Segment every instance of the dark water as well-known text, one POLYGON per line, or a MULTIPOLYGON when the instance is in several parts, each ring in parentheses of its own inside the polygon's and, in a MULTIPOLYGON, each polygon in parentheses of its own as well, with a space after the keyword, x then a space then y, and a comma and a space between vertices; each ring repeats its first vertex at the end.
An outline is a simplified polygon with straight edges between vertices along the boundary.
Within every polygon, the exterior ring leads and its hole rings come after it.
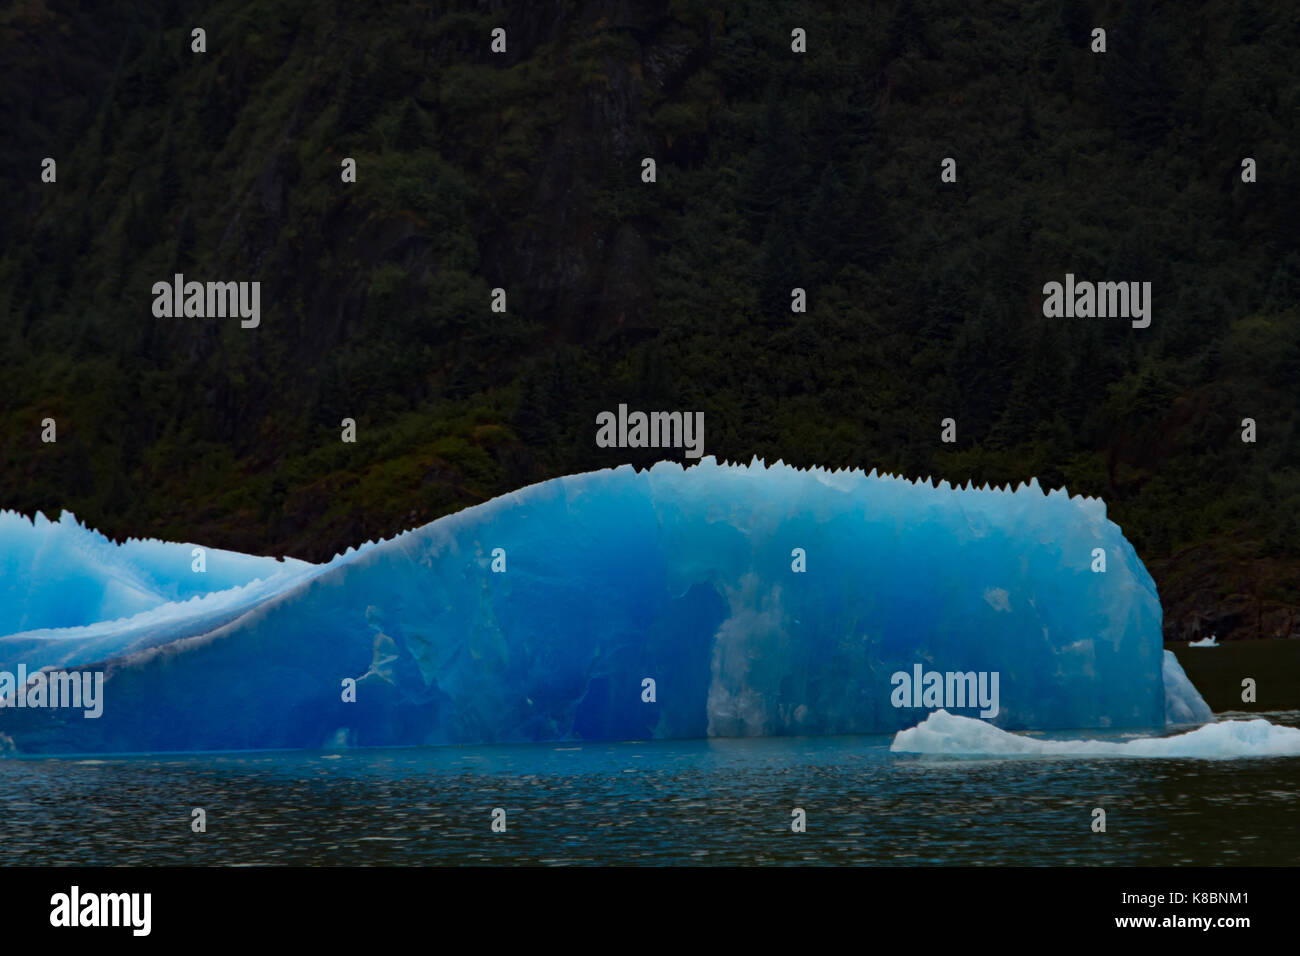
MULTIPOLYGON (((928 758, 890 754, 888 736, 555 745, 78 759, 0 759, 0 863, 7 864, 900 864, 1288 864, 1300 864, 1300 757, 1226 760, 1028 758, 998 759, 928 758), (507 832, 492 833, 489 818, 494 807, 506 809, 507 832), (190 832, 193 807, 207 810, 207 833, 190 832), (1107 810, 1107 833, 1090 832, 1093 807, 1107 810), (791 833, 791 809, 807 812, 807 833, 791 833)), ((1297 725, 1300 713, 1268 714, 1274 722, 1297 725)))

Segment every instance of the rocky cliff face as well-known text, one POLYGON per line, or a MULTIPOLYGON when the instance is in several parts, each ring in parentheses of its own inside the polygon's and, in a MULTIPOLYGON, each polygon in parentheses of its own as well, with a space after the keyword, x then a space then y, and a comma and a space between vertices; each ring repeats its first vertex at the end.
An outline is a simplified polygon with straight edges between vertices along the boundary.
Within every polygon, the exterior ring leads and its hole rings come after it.
POLYGON ((1218 541, 1186 548, 1170 558, 1150 562, 1149 569, 1159 584, 1164 614, 1164 632, 1166 641, 1190 641, 1216 635, 1220 641, 1262 638, 1300 638, 1300 609, 1287 596, 1295 569, 1254 555, 1258 549, 1246 543, 1218 541))

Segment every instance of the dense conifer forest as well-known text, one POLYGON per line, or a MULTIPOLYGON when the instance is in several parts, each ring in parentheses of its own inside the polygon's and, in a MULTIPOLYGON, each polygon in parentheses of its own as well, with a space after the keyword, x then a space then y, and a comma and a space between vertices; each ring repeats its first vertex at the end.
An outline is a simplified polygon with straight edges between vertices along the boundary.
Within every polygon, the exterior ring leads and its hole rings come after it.
POLYGON ((597 448, 595 415, 618 406, 705 412, 705 454, 997 484, 1026 480, 1102 498, 1159 583, 1169 638, 1300 635, 1300 149, 1300 21, 1291 5, 1248 0, 936 2, 379 2, 292 0, 151 3, 20 0, 0 10, 0 507, 57 515, 64 508, 111 536, 150 536, 318 560, 548 477, 661 457, 655 450, 597 448), (151 286, 178 273, 197 280, 260 280, 262 321, 256 330, 229 319, 155 317, 151 286), (1044 317, 1042 285, 1065 277, 1152 282, 1152 323, 1044 317), (57 159, 57 183, 40 181, 42 158, 57 159), (791 312, 791 288, 806 289, 807 312, 791 312), (1092 28, 1107 30, 1107 52, 1090 51, 1092 28), (956 159, 957 182, 940 182, 943 158, 956 159), (58 442, 41 442, 44 418, 58 421, 58 442), (342 419, 356 420, 357 442, 340 442, 342 419), (192 28, 206 29, 206 53, 191 52, 192 28), (356 159, 357 182, 340 181, 343 158, 356 159), (505 313, 489 310, 493 288, 508 293, 505 313), (793 28, 806 30, 807 53, 791 51, 793 28), (506 29, 506 53, 488 47, 495 27, 506 29), (656 182, 642 182, 642 158, 656 159, 656 182), (1245 157, 1257 162, 1257 181, 1241 181, 1245 157), (1244 418, 1257 422, 1257 441, 1242 442, 1244 418), (950 416, 958 441, 939 440, 950 416))

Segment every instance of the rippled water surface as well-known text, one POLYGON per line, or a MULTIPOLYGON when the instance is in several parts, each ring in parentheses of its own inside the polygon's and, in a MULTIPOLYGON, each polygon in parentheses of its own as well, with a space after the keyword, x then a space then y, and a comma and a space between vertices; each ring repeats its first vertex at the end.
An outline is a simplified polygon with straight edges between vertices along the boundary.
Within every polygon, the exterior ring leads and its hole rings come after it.
MULTIPOLYGON (((1300 758, 1216 760, 1130 759, 942 759, 890 754, 888 736, 579 744, 110 758, 0 759, 0 862, 7 864, 532 864, 1247 864, 1300 865, 1300 758), (194 806, 207 810, 208 832, 195 835, 189 823, 194 806), (1107 832, 1094 834, 1089 827, 1096 806, 1107 811, 1107 832), (496 806, 506 810, 507 832, 491 833, 491 813, 496 806), (794 807, 807 813, 807 833, 790 832, 794 807)), ((1300 724, 1300 713, 1266 714, 1275 723, 1300 724)))

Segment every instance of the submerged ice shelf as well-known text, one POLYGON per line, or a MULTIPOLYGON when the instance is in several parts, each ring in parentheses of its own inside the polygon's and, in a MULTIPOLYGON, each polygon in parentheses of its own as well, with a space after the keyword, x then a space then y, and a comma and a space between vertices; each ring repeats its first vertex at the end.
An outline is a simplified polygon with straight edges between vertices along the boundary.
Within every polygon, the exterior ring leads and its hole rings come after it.
POLYGON ((1003 730, 1144 727, 1210 719, 1210 712, 1161 643, 1161 609, 1152 579, 1099 500, 1022 485, 1015 490, 955 488, 870 473, 719 464, 709 458, 690 468, 666 462, 640 473, 629 466, 543 482, 317 565, 209 551, 206 575, 191 571, 191 546, 137 541, 117 547, 65 517, 57 523, 0 515, 0 671, 77 668, 104 672, 102 717, 86 720, 77 709, 0 707, 0 748, 22 753, 156 751, 792 734, 891 733, 917 724, 936 708, 894 707, 890 677, 897 672, 997 673, 1000 705, 989 723, 1003 730), (355 703, 343 700, 347 678, 356 679, 355 703))

